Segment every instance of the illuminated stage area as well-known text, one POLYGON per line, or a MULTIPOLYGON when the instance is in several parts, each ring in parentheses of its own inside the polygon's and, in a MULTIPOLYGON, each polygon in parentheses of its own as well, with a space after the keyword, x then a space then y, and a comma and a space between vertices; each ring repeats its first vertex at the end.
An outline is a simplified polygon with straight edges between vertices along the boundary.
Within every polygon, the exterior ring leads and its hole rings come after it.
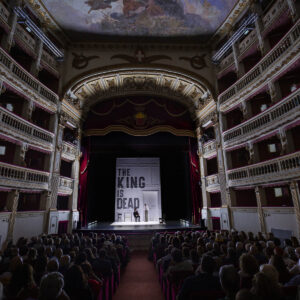
POLYGON ((155 222, 127 222, 126 226, 123 221, 121 225, 117 225, 122 222, 100 222, 92 224, 88 226, 83 227, 75 231, 79 232, 103 232, 119 234, 124 234, 126 233, 131 234, 135 233, 137 234, 150 233, 162 231, 177 231, 189 229, 192 230, 202 230, 201 226, 188 223, 184 222, 182 221, 167 221, 163 224, 158 224, 160 223, 152 224, 155 222))
POLYGON ((147 226, 156 225, 160 223, 157 221, 150 221, 146 222, 140 221, 142 222, 114 222, 110 225, 115 226, 147 226))

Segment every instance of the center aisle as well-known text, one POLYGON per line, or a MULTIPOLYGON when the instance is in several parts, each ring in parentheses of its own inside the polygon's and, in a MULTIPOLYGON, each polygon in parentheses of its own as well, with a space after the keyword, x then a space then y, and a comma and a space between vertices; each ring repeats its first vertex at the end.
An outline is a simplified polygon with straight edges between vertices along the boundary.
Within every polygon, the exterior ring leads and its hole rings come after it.
POLYGON ((141 251, 132 253, 131 259, 129 263, 126 267, 124 272, 121 277, 121 281, 116 293, 113 298, 113 300, 135 300, 139 299, 144 300, 164 300, 163 296, 158 279, 158 275, 156 271, 153 262, 148 261, 148 255, 146 251, 141 251))

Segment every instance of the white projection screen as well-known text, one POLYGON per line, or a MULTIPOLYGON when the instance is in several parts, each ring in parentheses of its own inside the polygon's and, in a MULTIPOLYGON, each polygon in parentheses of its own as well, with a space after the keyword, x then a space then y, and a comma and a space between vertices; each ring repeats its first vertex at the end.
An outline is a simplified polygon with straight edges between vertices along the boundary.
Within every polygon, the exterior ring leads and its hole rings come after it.
POLYGON ((134 209, 135 207, 139 213, 141 222, 150 222, 148 223, 158 222, 162 215, 161 206, 161 194, 160 171, 160 162, 159 158, 117 158, 116 165, 116 185, 115 208, 115 222, 121 222, 126 223, 135 222, 135 219, 133 215, 134 209), (147 219, 145 209, 145 203, 148 211, 148 221, 147 219))

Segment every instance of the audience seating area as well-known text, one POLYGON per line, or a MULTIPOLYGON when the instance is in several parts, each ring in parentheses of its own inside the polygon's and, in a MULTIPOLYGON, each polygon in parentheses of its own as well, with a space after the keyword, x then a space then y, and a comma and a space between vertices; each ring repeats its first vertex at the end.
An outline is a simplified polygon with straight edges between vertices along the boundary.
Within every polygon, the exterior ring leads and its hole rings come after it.
POLYGON ((156 233, 151 240, 149 258, 153 260, 158 272, 158 278, 166 300, 195 300, 199 299, 212 300, 246 300, 250 299, 261 300, 294 300, 299 299, 300 275, 300 244, 296 237, 283 240, 274 237, 272 233, 265 235, 260 233, 256 236, 252 233, 238 232, 234 231, 230 232, 226 231, 219 232, 207 231, 180 231, 173 233, 156 233))
POLYGON ((0 254, 0 299, 16 299, 20 300, 31 299, 41 299, 50 300, 54 299, 67 300, 111 300, 120 282, 120 272, 121 268, 125 267, 129 260, 129 250, 126 238, 112 234, 104 234, 90 233, 87 237, 80 233, 69 234, 55 235, 44 235, 30 239, 20 238, 16 244, 10 243, 4 246, 0 254))

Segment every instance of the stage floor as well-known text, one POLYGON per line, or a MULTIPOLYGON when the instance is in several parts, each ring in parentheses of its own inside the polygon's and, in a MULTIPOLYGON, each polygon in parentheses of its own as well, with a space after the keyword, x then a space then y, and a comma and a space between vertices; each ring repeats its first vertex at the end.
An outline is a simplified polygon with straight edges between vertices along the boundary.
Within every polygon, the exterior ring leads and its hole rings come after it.
POLYGON ((139 233, 162 231, 184 230, 188 229, 195 230, 200 230, 201 228, 199 225, 185 224, 179 221, 166 221, 166 224, 152 224, 149 222, 129 222, 133 224, 124 225, 124 222, 116 222, 112 223, 108 222, 102 223, 98 223, 87 226, 75 231, 84 232, 94 231, 99 232, 116 232, 124 233, 128 232, 139 233))

